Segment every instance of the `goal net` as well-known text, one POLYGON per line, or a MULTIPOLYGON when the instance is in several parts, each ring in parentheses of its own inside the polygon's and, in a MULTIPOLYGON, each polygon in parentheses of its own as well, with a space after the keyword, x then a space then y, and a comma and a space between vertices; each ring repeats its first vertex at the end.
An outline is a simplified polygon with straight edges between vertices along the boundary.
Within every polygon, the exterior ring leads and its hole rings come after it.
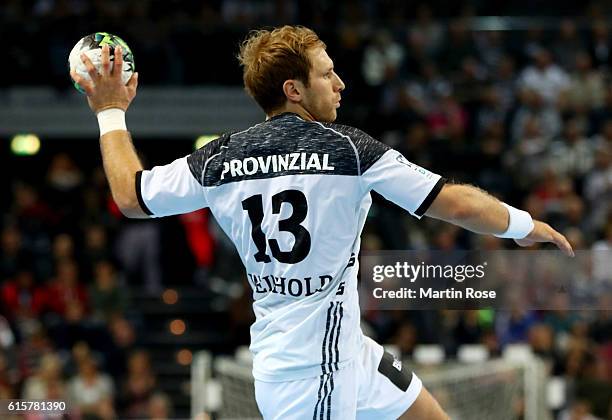
MULTIPOLYGON (((518 419, 533 420, 546 420, 549 416, 547 412, 543 392, 545 388, 546 376, 544 367, 538 360, 516 361, 511 362, 503 359, 495 359, 472 364, 444 364, 433 366, 416 366, 410 362, 406 363, 419 375, 427 389, 432 393, 453 420, 514 420, 518 419)), ((227 357, 212 357, 208 352, 200 352, 196 356, 192 369, 192 418, 207 418, 201 413, 214 413, 218 419, 261 419, 256 403, 250 364, 227 357)))

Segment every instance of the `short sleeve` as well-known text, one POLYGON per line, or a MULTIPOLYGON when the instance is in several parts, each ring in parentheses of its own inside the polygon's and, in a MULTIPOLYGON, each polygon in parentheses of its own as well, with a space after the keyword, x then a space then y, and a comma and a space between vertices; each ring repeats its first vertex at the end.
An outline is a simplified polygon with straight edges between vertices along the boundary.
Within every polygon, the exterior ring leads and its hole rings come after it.
POLYGON ((440 176, 425 169, 409 161, 400 153, 392 149, 389 149, 376 160, 361 176, 368 191, 373 190, 380 194, 388 200, 400 206, 418 218, 423 216, 442 188, 446 180, 440 176))
POLYGON ((191 171, 186 156, 163 166, 157 166, 149 170, 139 171, 136 175, 136 190, 139 203, 145 213, 153 217, 159 217, 190 212, 207 206, 203 189, 191 171))

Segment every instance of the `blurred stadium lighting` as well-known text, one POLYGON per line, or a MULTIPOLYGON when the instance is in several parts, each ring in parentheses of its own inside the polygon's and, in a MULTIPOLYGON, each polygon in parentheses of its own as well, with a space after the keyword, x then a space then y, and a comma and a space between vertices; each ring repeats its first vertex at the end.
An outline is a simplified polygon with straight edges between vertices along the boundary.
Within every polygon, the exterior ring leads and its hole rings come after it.
POLYGON ((163 302, 168 305, 173 305, 177 303, 178 301, 178 294, 176 290, 172 289, 168 289, 163 292, 162 297, 163 302))
POLYGON ((16 134, 12 139, 10 144, 11 152, 16 155, 21 156, 31 156, 36 154, 39 152, 41 144, 39 137, 34 134, 16 134))
POLYGON ((179 364, 184 366, 189 365, 191 364, 193 357, 193 355, 191 351, 187 349, 181 349, 181 350, 177 352, 177 356, 176 357, 179 364))
POLYGON ((175 335, 182 335, 185 331, 186 329, 186 325, 184 321, 180 319, 174 319, 170 324, 170 332, 175 335))
POLYGON ((207 135, 203 135, 199 137, 195 140, 194 147, 195 150, 199 149, 211 141, 219 137, 219 135, 217 134, 209 134, 207 135))

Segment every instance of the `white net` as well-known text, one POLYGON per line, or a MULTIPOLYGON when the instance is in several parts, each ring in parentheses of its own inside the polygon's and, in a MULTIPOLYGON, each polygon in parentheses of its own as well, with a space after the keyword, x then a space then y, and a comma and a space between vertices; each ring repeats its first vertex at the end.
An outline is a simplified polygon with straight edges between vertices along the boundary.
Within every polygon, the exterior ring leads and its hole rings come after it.
MULTIPOLYGON (((453 420, 513 420, 517 419, 534 420, 546 420, 548 416, 543 395, 546 379, 545 371, 538 360, 511 362, 501 359, 495 359, 476 364, 445 364, 431 367, 408 365, 415 370, 428 390, 433 394, 453 420)), ((208 354, 198 354, 196 358, 193 375, 205 383, 193 384, 192 409, 194 416, 203 412, 214 412, 219 419, 250 419, 261 418, 255 400, 251 366, 226 357, 211 359, 208 354), (197 367, 198 358, 212 361, 208 367, 197 367), (202 379, 202 369, 208 370, 210 374, 206 379, 202 379)))

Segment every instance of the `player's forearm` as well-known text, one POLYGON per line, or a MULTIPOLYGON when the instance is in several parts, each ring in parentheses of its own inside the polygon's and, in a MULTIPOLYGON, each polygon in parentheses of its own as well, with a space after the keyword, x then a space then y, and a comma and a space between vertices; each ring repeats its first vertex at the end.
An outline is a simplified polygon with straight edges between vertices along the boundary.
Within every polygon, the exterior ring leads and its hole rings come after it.
POLYGON ((103 121, 100 125, 101 132, 100 143, 104 169, 111 191, 114 200, 124 215, 131 217, 146 217, 146 214, 141 210, 139 205, 135 187, 135 177, 137 172, 143 169, 132 142, 129 132, 124 129, 124 124, 114 124, 105 127, 103 121))
MULTIPOLYGON (((446 221, 477 233, 501 235, 507 232, 511 218, 508 207, 484 191, 470 185, 448 184, 442 189, 426 214, 431 217, 446 221)), ((531 223, 531 219, 527 213, 512 208, 513 213, 521 213, 514 220, 521 223, 518 227, 518 231, 528 229, 526 222, 531 223)), ((515 231, 516 224, 510 227, 515 231)))
POLYGON ((457 195, 461 197, 462 203, 458 205, 460 211, 454 214, 454 219, 449 221, 459 226, 476 233, 485 234, 500 234, 506 231, 509 223, 509 212, 500 201, 483 191, 475 187, 467 185, 457 185, 458 190, 457 195))
POLYGON ((121 209, 133 207, 138 205, 135 189, 135 175, 137 171, 142 170, 142 167, 134 149, 128 132, 116 130, 103 135, 100 139, 101 150, 104 168, 107 178, 114 200, 121 209))

